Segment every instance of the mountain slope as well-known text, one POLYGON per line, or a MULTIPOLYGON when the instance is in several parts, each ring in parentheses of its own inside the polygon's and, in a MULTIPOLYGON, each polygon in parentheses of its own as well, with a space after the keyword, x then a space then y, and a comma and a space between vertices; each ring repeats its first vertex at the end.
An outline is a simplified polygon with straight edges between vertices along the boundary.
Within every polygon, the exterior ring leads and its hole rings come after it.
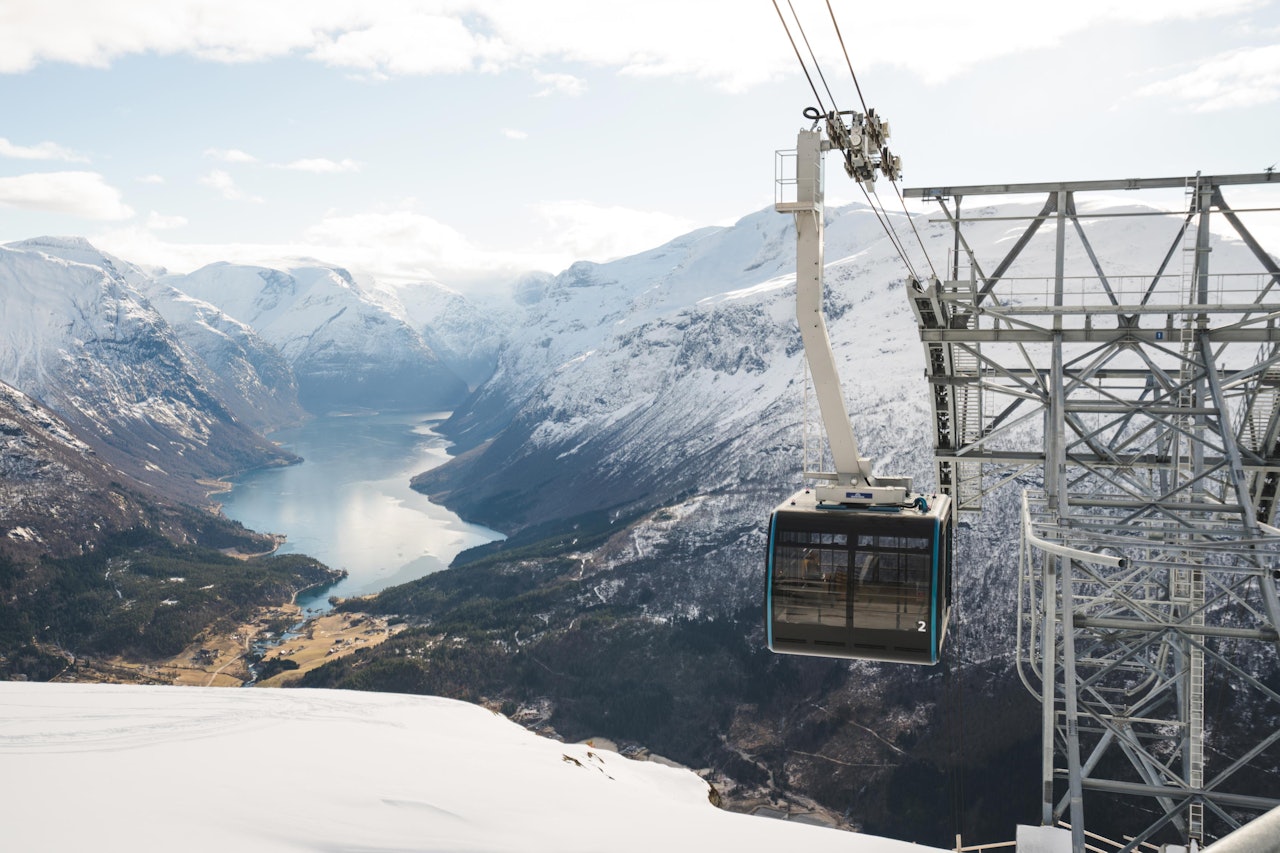
POLYGON ((249 327, 228 317, 214 306, 192 298, 158 281, 155 273, 103 252, 81 239, 44 237, 13 243, 10 247, 42 252, 51 256, 112 271, 146 298, 168 323, 183 346, 210 369, 200 377, 238 419, 255 429, 267 430, 296 421, 304 415, 297 402, 297 389, 287 362, 249 327))
POLYGON ((0 678, 48 679, 88 655, 127 655, 147 660, 176 654, 200 632, 222 619, 239 620, 256 607, 286 603, 299 589, 335 581, 339 575, 305 558, 238 560, 211 549, 258 554, 273 549, 276 541, 206 511, 182 505, 128 487, 125 476, 111 467, 59 417, 26 395, 0 382, 0 678))
MULTIPOLYGON (((794 266, 790 220, 762 211, 727 229, 703 229, 645 254, 603 265, 576 264, 527 300, 526 316, 504 351, 495 374, 443 428, 463 449, 481 447, 415 480, 415 487, 439 497, 466 517, 517 532, 525 526, 605 508, 653 508, 676 495, 776 488, 777 498, 798 480, 800 448, 797 425, 804 375, 787 270, 794 266)), ((869 210, 855 206, 832 212, 828 226, 832 286, 827 305, 831 320, 849 329, 872 323, 882 332, 874 349, 846 344, 839 353, 858 406, 860 435, 873 452, 889 454, 889 423, 904 425, 922 440, 927 408, 924 384, 909 382, 921 357, 892 254, 873 238, 869 210), (846 283, 870 276, 875 280, 854 296, 846 283)), ((923 442, 890 463, 927 471, 923 442)))
POLYGON ((22 563, 42 553, 60 557, 76 554, 100 542, 101 538, 144 523, 148 510, 116 480, 118 476, 54 414, 12 387, 0 382, 0 554, 22 563))

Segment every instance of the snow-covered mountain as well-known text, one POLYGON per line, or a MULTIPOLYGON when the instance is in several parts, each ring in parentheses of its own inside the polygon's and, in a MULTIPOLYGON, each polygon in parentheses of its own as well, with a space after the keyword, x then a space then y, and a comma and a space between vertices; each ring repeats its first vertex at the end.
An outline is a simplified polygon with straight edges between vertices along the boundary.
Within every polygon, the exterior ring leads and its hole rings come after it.
POLYGON ((409 850, 492 851, 602 851, 703 850, 772 851, 787 849, 865 853, 941 853, 934 848, 723 811, 712 805, 709 785, 688 770, 629 759, 589 744, 567 744, 541 738, 481 707, 445 699, 348 691, 297 691, 0 683, 0 751, 4 764, 5 841, 7 849, 126 851, 180 849, 188 851, 409 850))
POLYGON ((58 412, 108 463, 143 484, 190 502, 205 498, 199 481, 291 459, 260 435, 313 414, 346 409, 450 409, 466 395, 467 386, 424 340, 441 342, 453 363, 475 383, 490 372, 501 340, 496 311, 484 311, 446 288, 428 285, 401 291, 405 298, 359 285, 342 269, 318 265, 281 270, 218 263, 184 276, 149 270, 101 252, 81 238, 42 237, 0 247, 0 378, 58 412))
POLYGON ((370 297, 414 328, 440 360, 472 389, 487 380, 494 370, 508 332, 519 320, 519 309, 501 296, 480 297, 465 295, 438 282, 426 281, 400 285, 360 281, 361 286, 370 297))
POLYGON ((188 296, 156 280, 164 271, 153 272, 98 250, 85 240, 45 237, 13 244, 15 248, 34 249, 65 260, 99 267, 116 272, 164 317, 182 344, 211 370, 203 379, 239 420, 256 429, 267 430, 296 421, 305 415, 298 404, 296 386, 289 365, 278 352, 246 325, 230 318, 214 306, 188 296))
POLYGON ((110 464, 138 481, 170 495, 196 501, 205 495, 198 481, 289 459, 237 418, 212 389, 219 382, 206 364, 184 347, 175 331, 135 287, 147 275, 134 266, 104 256, 80 238, 43 238, 0 247, 0 379, 39 400, 57 413, 110 464))
MULTIPOLYGON (((606 264, 579 263, 534 291, 525 290, 526 315, 514 330, 493 376, 445 427, 464 450, 492 439, 490 444, 420 478, 417 486, 440 496, 467 516, 510 530, 595 509, 657 505, 681 494, 730 494, 761 488, 780 498, 798 482, 804 376, 791 285, 794 269, 794 227, 789 218, 763 210, 728 228, 702 229, 644 254, 606 264)), ((862 442, 887 468, 923 476, 929 468, 928 409, 919 343, 903 295, 900 271, 866 206, 829 210, 827 230, 830 287, 827 307, 862 442), (869 329, 875 329, 875 345, 865 343, 869 329)), ((924 232, 931 241, 945 239, 938 228, 924 232)))
POLYGON ((169 323, 180 340, 209 366, 212 372, 211 390, 221 399, 239 420, 256 429, 265 432, 299 421, 306 415, 300 404, 297 384, 290 365, 283 355, 246 324, 232 318, 211 304, 187 295, 173 287, 155 279, 146 279, 138 288, 169 323))
POLYGON ((280 351, 293 369, 302 405, 314 414, 352 408, 420 411, 451 408, 466 395, 466 384, 428 347, 420 332, 365 292, 345 269, 321 265, 303 266, 282 270, 217 262, 185 275, 166 275, 161 281, 190 296, 217 306, 226 314, 246 324, 280 351))

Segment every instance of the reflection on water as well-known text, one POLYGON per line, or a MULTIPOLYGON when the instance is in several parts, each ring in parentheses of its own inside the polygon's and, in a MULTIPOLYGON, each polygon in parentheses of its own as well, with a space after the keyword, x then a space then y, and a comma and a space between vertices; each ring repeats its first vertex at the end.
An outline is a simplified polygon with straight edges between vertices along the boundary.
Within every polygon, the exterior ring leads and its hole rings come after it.
POLYGON ((304 607, 327 608, 327 596, 364 596, 445 568, 459 551, 503 537, 492 530, 465 522, 408 487, 411 476, 445 462, 447 442, 429 429, 443 414, 415 414, 336 416, 316 419, 299 428, 276 432, 270 437, 305 460, 299 465, 251 472, 233 483, 234 489, 222 496, 225 515, 257 531, 286 534, 287 540, 280 553, 306 553, 335 568, 345 568, 350 576, 334 587, 298 601, 304 607))

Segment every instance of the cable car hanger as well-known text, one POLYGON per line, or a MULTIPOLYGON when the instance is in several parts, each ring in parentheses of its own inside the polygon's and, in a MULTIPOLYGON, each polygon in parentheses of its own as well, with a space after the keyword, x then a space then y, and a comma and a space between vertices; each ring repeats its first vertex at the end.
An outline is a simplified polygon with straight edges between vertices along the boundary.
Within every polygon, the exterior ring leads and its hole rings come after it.
POLYGON ((768 645, 774 652, 930 664, 938 662, 951 603, 952 505, 949 496, 916 494, 910 477, 876 477, 870 459, 861 455, 845 404, 822 307, 824 269, 823 154, 834 149, 842 153, 848 175, 866 185, 878 172, 896 177, 901 162, 887 152, 888 125, 868 110, 867 114, 834 111, 825 114, 808 107, 804 116, 816 122, 813 129, 799 131, 795 156, 795 201, 778 201, 776 210, 794 215, 797 234, 796 315, 834 465, 834 472, 804 471, 817 485, 800 491, 775 509, 770 519, 765 595, 768 645))

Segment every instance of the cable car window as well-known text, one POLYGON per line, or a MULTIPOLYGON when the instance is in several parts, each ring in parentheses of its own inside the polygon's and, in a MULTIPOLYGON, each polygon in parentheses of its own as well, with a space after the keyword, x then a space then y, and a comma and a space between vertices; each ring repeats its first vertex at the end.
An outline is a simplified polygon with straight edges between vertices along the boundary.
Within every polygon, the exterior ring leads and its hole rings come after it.
POLYGON ((788 531, 783 537, 784 544, 776 549, 774 555, 774 583, 773 594, 778 622, 843 627, 847 625, 848 552, 846 535, 800 531, 792 537, 788 531))
POLYGON ((915 631, 922 620, 927 625, 931 576, 931 542, 926 538, 860 534, 854 559, 855 571, 853 592, 855 628, 915 631))

